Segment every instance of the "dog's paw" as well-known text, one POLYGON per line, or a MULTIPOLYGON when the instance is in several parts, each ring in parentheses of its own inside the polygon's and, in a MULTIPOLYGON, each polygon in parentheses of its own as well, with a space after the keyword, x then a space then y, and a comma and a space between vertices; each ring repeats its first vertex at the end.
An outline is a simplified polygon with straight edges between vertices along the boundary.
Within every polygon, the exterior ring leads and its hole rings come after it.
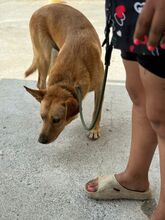
POLYGON ((100 129, 93 129, 89 131, 88 138, 92 140, 97 140, 100 136, 100 129))

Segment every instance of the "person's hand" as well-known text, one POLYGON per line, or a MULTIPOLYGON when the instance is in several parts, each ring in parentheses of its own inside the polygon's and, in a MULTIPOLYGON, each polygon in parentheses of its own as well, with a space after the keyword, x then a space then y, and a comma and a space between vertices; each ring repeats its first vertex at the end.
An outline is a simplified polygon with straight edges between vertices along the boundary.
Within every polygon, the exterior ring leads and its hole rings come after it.
POLYGON ((147 38, 147 44, 148 50, 153 51, 159 44, 160 43, 161 48, 165 49, 165 0, 146 0, 146 3, 143 8, 141 13, 138 18, 135 30, 134 37, 134 42, 136 45, 141 43, 142 42, 147 38))

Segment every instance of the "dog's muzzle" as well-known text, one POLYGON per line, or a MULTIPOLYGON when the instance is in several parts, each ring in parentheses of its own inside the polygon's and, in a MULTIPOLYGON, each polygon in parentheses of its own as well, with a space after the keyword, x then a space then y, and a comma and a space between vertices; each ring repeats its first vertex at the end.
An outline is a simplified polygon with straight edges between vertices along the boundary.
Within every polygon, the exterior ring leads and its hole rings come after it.
POLYGON ((49 142, 47 137, 45 135, 41 134, 39 137, 38 141, 43 144, 47 144, 49 142))

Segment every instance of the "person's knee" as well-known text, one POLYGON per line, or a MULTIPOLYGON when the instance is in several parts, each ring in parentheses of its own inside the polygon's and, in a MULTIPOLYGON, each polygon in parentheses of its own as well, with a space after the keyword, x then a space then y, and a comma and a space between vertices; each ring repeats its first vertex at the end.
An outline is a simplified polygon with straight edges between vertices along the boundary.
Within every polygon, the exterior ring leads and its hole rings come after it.
POLYGON ((163 110, 162 107, 156 106, 153 104, 148 106, 147 107, 147 116, 152 126, 152 127, 159 137, 163 138, 164 140, 165 138, 165 107, 163 110))
POLYGON ((134 105, 139 106, 141 106, 144 102, 144 96, 142 96, 142 95, 138 90, 138 89, 126 82, 126 89, 128 93, 130 98, 134 105))

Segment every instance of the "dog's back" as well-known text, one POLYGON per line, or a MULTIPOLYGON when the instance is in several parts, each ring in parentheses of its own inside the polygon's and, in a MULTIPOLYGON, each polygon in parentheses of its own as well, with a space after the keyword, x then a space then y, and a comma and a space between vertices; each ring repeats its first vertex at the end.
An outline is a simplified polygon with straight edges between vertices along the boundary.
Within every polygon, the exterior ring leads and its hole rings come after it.
POLYGON ((100 44, 98 36, 94 28, 88 19, 79 11, 70 6, 63 4, 54 4, 50 5, 47 5, 41 8, 34 13, 31 19, 30 24, 31 28, 34 29, 35 34, 38 34, 35 32, 41 32, 41 30, 49 35, 53 41, 57 44, 58 48, 61 48, 65 40, 69 40, 71 37, 73 40, 73 34, 74 36, 74 40, 80 40, 80 36, 86 42, 82 42, 84 43, 89 41, 96 42, 96 40, 98 45, 100 44))
MULTIPOLYGON (((99 38, 94 28, 90 22, 82 13, 70 6, 63 4, 50 4, 52 5, 47 5, 37 10, 32 16, 30 22, 30 30, 33 47, 34 56, 32 64, 25 74, 26 77, 32 73, 37 69, 39 69, 37 63, 38 58, 39 60, 39 53, 41 56, 41 50, 45 60, 50 60, 51 53, 52 47, 59 51, 64 45, 71 48, 67 48, 75 55, 78 54, 80 58, 85 59, 85 54, 92 57, 93 56, 100 56, 101 52, 101 47, 100 43, 99 38)), ((43 68, 48 69, 49 64, 45 63, 43 68)))
MULTIPOLYGON (((37 10, 32 16, 30 22, 30 30, 33 47, 34 56, 32 64, 29 68, 25 73, 26 77, 31 74, 38 68, 39 76, 37 87, 40 88, 45 88, 46 86, 45 81, 48 71, 50 64, 52 47, 60 52, 56 60, 58 60, 61 62, 56 62, 56 70, 59 64, 63 61, 63 69, 65 72, 65 65, 68 71, 70 65, 74 63, 76 68, 80 68, 81 70, 81 66, 86 66, 87 69, 90 76, 85 77, 94 78, 99 77, 99 75, 95 76, 100 68, 96 65, 101 65, 101 47, 98 35, 90 22, 82 13, 70 6, 63 4, 50 4, 52 5, 47 5, 37 10), (41 81, 41 77, 45 79, 41 81), (42 77, 40 73, 40 72, 42 72, 42 77)), ((54 76, 50 75, 52 76, 49 81, 54 82, 54 76)), ((77 69, 73 72, 81 73, 77 69)))

